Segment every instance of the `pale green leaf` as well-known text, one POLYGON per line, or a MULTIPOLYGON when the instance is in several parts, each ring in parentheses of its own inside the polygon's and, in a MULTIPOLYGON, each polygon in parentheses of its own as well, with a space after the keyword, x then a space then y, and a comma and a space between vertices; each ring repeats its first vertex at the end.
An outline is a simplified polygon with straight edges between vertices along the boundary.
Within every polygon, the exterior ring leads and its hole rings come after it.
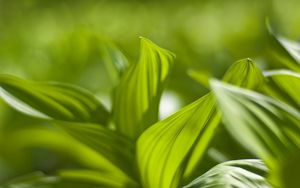
POLYGON ((271 71, 265 72, 265 75, 268 80, 262 89, 264 93, 270 96, 274 97, 287 103, 292 106, 297 107, 295 108, 300 109, 300 99, 299 95, 300 91, 300 74, 287 70, 277 70, 275 71, 271 71))
POLYGON ((293 161, 300 161, 300 113, 292 107, 255 92, 239 88, 216 81, 212 81, 211 84, 223 117, 224 122, 229 132, 245 147, 264 160, 270 167, 272 176, 276 176, 276 174, 290 174, 289 176, 285 175, 272 180, 272 183, 281 187, 287 187, 291 187, 299 184, 299 178, 295 178, 295 173, 299 175, 299 169, 297 165, 293 167, 290 162, 293 161), (292 168, 285 168, 286 166, 292 167, 292 168))
POLYGON ((298 42, 290 40, 286 38, 275 33, 269 25, 267 22, 268 25, 269 35, 271 41, 271 45, 273 52, 274 57, 278 59, 280 63, 281 63, 285 66, 295 71, 299 72, 300 70, 300 45, 298 42))
POLYGON ((264 175, 266 175, 268 171, 267 167, 266 167, 262 161, 254 159, 246 159, 242 160, 238 160, 225 162, 218 165, 214 167, 207 172, 196 179, 183 188, 272 188, 272 187, 265 178, 264 175))
POLYGON ((33 82, 6 75, 0 75, 0 97, 9 105, 19 111, 28 115, 49 120, 61 120, 79 122, 95 122, 104 124, 107 122, 109 115, 107 111, 95 96, 81 88, 66 84, 52 83, 33 82))
POLYGON ((118 131, 125 135, 128 135, 130 138, 135 139, 147 128, 158 120, 158 110, 160 98, 168 76, 172 67, 174 58, 173 54, 166 50, 159 47, 147 39, 141 37, 141 43, 140 58, 138 63, 131 66, 124 74, 121 79, 119 84, 116 88, 114 93, 113 108, 113 115, 118 131))

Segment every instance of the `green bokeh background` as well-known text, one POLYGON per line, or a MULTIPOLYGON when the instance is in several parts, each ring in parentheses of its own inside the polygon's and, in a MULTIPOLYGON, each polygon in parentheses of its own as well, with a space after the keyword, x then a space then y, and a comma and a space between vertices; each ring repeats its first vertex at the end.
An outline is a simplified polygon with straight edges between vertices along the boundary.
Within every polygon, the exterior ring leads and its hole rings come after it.
MULTIPOLYGON (((43 81, 47 80, 71 83, 79 85, 92 91, 107 105, 113 82, 109 77, 105 67, 105 59, 100 49, 106 44, 115 45, 127 58, 130 63, 136 63, 139 53, 139 36, 145 37, 176 54, 176 62, 168 86, 168 91, 172 91, 180 100, 180 107, 198 98, 209 90, 195 81, 188 76, 188 70, 196 70, 212 77, 220 78, 228 67, 235 61, 244 58, 253 58, 262 69, 270 69, 276 66, 269 55, 267 32, 265 24, 266 17, 270 19, 275 29, 290 39, 297 40, 300 35, 300 0, 283 1, 277 0, 210 0, 164 0, 121 0, 117 1, 107 0, 0 0, 0 73, 11 74, 27 79, 43 81)), ((90 165, 80 159, 74 159, 76 154, 76 148, 67 149, 67 142, 64 149, 44 143, 39 146, 19 148, 25 140, 34 137, 42 137, 46 135, 30 135, 26 138, 20 138, 12 135, 17 131, 25 130, 29 127, 44 130, 51 129, 44 122, 21 115, 8 107, 0 101, 0 182, 8 178, 31 171, 40 170, 50 173, 61 167, 86 166, 90 165)), ((246 152, 237 148, 236 155, 228 158, 248 157, 246 152)), ((226 137, 223 143, 224 147, 230 148, 232 140, 226 137)))

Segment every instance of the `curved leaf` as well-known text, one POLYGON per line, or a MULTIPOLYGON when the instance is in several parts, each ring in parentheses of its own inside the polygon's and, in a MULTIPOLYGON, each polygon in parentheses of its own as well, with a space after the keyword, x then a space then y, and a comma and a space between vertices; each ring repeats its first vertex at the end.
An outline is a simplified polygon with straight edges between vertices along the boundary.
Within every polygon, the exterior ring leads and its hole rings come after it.
POLYGON ((105 124, 109 117, 108 113, 101 103, 91 94, 87 91, 81 88, 66 84, 33 82, 6 75, 0 75, 0 97, 9 105, 19 111, 28 115, 40 118, 51 120, 51 119, 79 122, 95 122, 105 124))
POLYGON ((183 188, 272 188, 272 187, 265 178, 261 174, 265 175, 268 171, 267 167, 266 167, 262 161, 254 159, 246 159, 244 160, 238 160, 225 162, 218 165, 214 167, 210 170, 201 176, 196 179, 188 185, 183 188))
MULTIPOLYGON (((172 115, 166 119, 155 124, 146 130, 139 138, 137 144, 137 158, 142 180, 144 187, 155 188, 167 188, 178 187, 183 179, 188 179, 195 170, 196 165, 200 162, 204 155, 209 143, 214 135, 216 127, 219 123, 220 117, 216 109, 214 97, 210 94, 208 94, 201 98, 172 115)), ((255 88, 260 86, 263 80, 261 73, 249 59, 236 62, 230 70, 225 74, 224 79, 228 82, 236 83, 237 79, 233 75, 241 76, 242 83, 238 78, 237 84, 243 87, 255 88)))
POLYGON ((125 72, 120 81, 120 83, 116 88, 114 95, 113 108, 113 115, 118 131, 125 135, 128 135, 130 138, 135 139, 149 126, 158 120, 158 108, 160 99, 165 83, 173 64, 174 56, 168 51, 159 47, 147 39, 141 37, 141 43, 140 58, 138 63, 133 65, 125 72))
POLYGON ((270 26, 268 22, 267 25, 269 31, 269 35, 271 42, 272 48, 274 52, 275 53, 272 53, 279 61, 281 63, 285 66, 295 71, 299 72, 300 70, 300 44, 295 41, 292 41, 284 37, 280 36, 276 34, 275 33, 270 26))
POLYGON ((263 159, 270 166, 271 172, 271 176, 280 176, 277 178, 272 179, 272 183, 280 187, 294 187, 300 184, 299 178, 294 176, 299 173, 299 167, 298 163, 293 164, 290 162, 300 161, 300 112, 283 103, 281 103, 270 98, 254 92, 236 87, 216 81, 212 81, 211 84, 219 106, 222 113, 224 122, 229 132, 245 147, 263 159))
POLYGON ((59 177, 64 181, 79 182, 85 183, 89 185, 99 186, 107 188, 131 188, 138 187, 137 183, 133 181, 129 181, 125 178, 116 174, 109 172, 98 171, 86 169, 65 169, 59 171, 58 176, 59 177))
POLYGON ((265 75, 268 80, 267 84, 263 87, 263 92, 270 96, 274 97, 287 103, 297 108, 298 109, 300 109, 300 99, 299 95, 300 91, 300 74, 287 70, 279 70, 277 71, 271 71, 265 72, 265 75))
POLYGON ((115 166, 119 168, 128 175, 132 177, 134 176, 135 169, 134 156, 134 145, 131 140, 128 139, 121 135, 119 135, 115 132, 105 127, 93 124, 74 123, 64 122, 56 122, 56 124, 70 135, 82 143, 88 146, 96 151, 103 156, 109 161, 113 163, 115 166))

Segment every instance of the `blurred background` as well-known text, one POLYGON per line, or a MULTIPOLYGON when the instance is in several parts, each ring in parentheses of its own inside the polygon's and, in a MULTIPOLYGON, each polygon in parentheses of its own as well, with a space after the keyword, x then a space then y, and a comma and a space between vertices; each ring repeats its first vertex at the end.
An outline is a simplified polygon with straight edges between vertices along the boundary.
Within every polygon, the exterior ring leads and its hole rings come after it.
MULTIPOLYGON (((205 83, 209 77, 220 78, 229 66, 235 61, 248 57, 254 59, 261 68, 270 69, 274 67, 268 52, 268 41, 265 21, 268 17, 277 31, 290 39, 297 40, 300 35, 300 0, 283 1, 277 0, 209 0, 75 0, 0 0, 0 73, 11 74, 27 79, 43 81, 59 81, 79 85, 90 90, 98 96, 100 100, 110 107, 109 98, 114 82, 109 76, 106 65, 107 57, 102 49, 109 48, 120 60, 132 63, 137 62, 139 53, 139 36, 145 37, 176 54, 176 63, 163 98, 161 109, 161 118, 165 117, 178 108, 183 106, 205 94, 208 90, 205 83), (200 84, 190 77, 195 71, 204 76, 199 79, 200 84)), ((86 151, 79 144, 75 146, 73 141, 48 130, 47 125, 42 126, 40 120, 26 117, 12 110, 0 100, 0 182, 10 177, 36 170, 42 170, 50 173, 61 167, 78 166, 93 166, 93 161, 89 161, 78 153, 86 151)), ((238 155, 244 156, 244 151, 237 150, 238 155)), ((211 154, 225 157, 212 150, 211 154)), ((228 158, 236 158, 236 155, 228 158)))

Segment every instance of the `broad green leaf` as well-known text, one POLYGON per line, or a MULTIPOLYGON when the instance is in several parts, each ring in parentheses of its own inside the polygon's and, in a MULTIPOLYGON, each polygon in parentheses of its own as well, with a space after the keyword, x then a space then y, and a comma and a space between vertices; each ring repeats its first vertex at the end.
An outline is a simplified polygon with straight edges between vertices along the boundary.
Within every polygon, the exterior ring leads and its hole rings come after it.
POLYGON ((19 111, 28 115, 49 120, 62 120, 76 122, 95 122, 103 124, 107 122, 109 115, 105 108, 103 106, 92 94, 85 90, 71 85, 55 83, 49 83, 33 82, 6 75, 0 75, 0 97, 9 105, 19 111))
POLYGON ((264 175, 266 175, 268 171, 267 167, 266 167, 262 161, 255 159, 246 159, 242 160, 237 160, 225 162, 218 165, 214 167, 207 172, 196 179, 183 188, 272 188, 272 187, 265 178, 264 175))
MULTIPOLYGON (((142 180, 143 186, 149 188, 167 188, 178 187, 182 180, 181 178, 185 179, 189 178, 204 155, 209 143, 214 135, 216 127, 219 123, 220 117, 215 106, 215 100, 211 94, 208 94, 201 98, 172 115, 166 119, 155 124, 145 131, 138 140, 137 145, 137 158, 142 180)), ((236 82, 234 75, 238 75, 243 82, 238 81, 237 85, 253 88, 260 86, 263 77, 251 60, 243 60, 234 64, 232 68, 227 72, 224 78, 227 82, 236 82), (256 69, 254 70, 246 70, 248 69, 256 69)))
POLYGON ((287 70, 279 70, 275 71, 271 71, 265 72, 265 75, 268 80, 262 89, 264 93, 265 93, 270 96, 274 97, 287 103, 292 106, 297 107, 295 108, 300 109, 300 99, 299 95, 300 91, 300 74, 287 70))
POLYGON ((269 35, 271 42, 271 47, 273 51, 273 53, 272 53, 279 61, 281 63, 285 66, 295 71, 300 72, 300 45, 298 42, 290 40, 282 36, 277 35, 268 24, 269 35))
POLYGON ((137 143, 137 158, 142 180, 144 187, 155 188, 165 188, 178 187, 182 175, 184 171, 184 165, 191 151, 193 150, 197 143, 199 143, 203 146, 199 152, 203 153, 219 121, 219 116, 216 115, 215 103, 213 97, 209 94, 185 107, 168 118, 153 125, 143 134, 142 134, 137 143))
POLYGON ((271 172, 271 176, 275 176, 279 178, 272 178, 272 183, 280 187, 292 187, 300 184, 299 178, 295 178, 295 174, 299 174, 299 166, 297 165, 292 166, 291 162, 300 161, 300 112, 283 103, 281 103, 263 95, 216 81, 212 81, 211 84, 219 106, 223 116, 223 120, 228 130, 240 143, 265 161, 270 166, 271 172), (288 166, 291 168, 284 168, 288 166), (285 174, 284 177, 280 175, 285 174))
POLYGON ((117 167, 127 174, 132 177, 134 176, 135 167, 134 158, 134 145, 131 140, 128 139, 123 136, 118 134, 114 131, 102 126, 93 124, 81 123, 57 122, 56 124, 77 140, 93 149, 103 156, 109 161, 111 162, 117 167))
POLYGON ((115 188, 130 188, 139 187, 139 186, 136 182, 132 181, 130 181, 122 176, 117 176, 119 175, 110 172, 98 171, 87 169, 65 169, 59 171, 58 175, 62 180, 66 181, 76 182, 80 182, 88 184, 92 184, 96 187, 115 188))
POLYGON ((116 125, 118 131, 125 135, 128 135, 130 138, 135 139, 147 128, 158 120, 158 110, 160 98, 167 78, 172 67, 174 58, 173 54, 166 50, 159 47, 147 39, 141 37, 141 43, 140 58, 138 63, 131 66, 124 74, 121 79, 119 84, 116 88, 114 93, 113 108, 113 114, 116 125))

